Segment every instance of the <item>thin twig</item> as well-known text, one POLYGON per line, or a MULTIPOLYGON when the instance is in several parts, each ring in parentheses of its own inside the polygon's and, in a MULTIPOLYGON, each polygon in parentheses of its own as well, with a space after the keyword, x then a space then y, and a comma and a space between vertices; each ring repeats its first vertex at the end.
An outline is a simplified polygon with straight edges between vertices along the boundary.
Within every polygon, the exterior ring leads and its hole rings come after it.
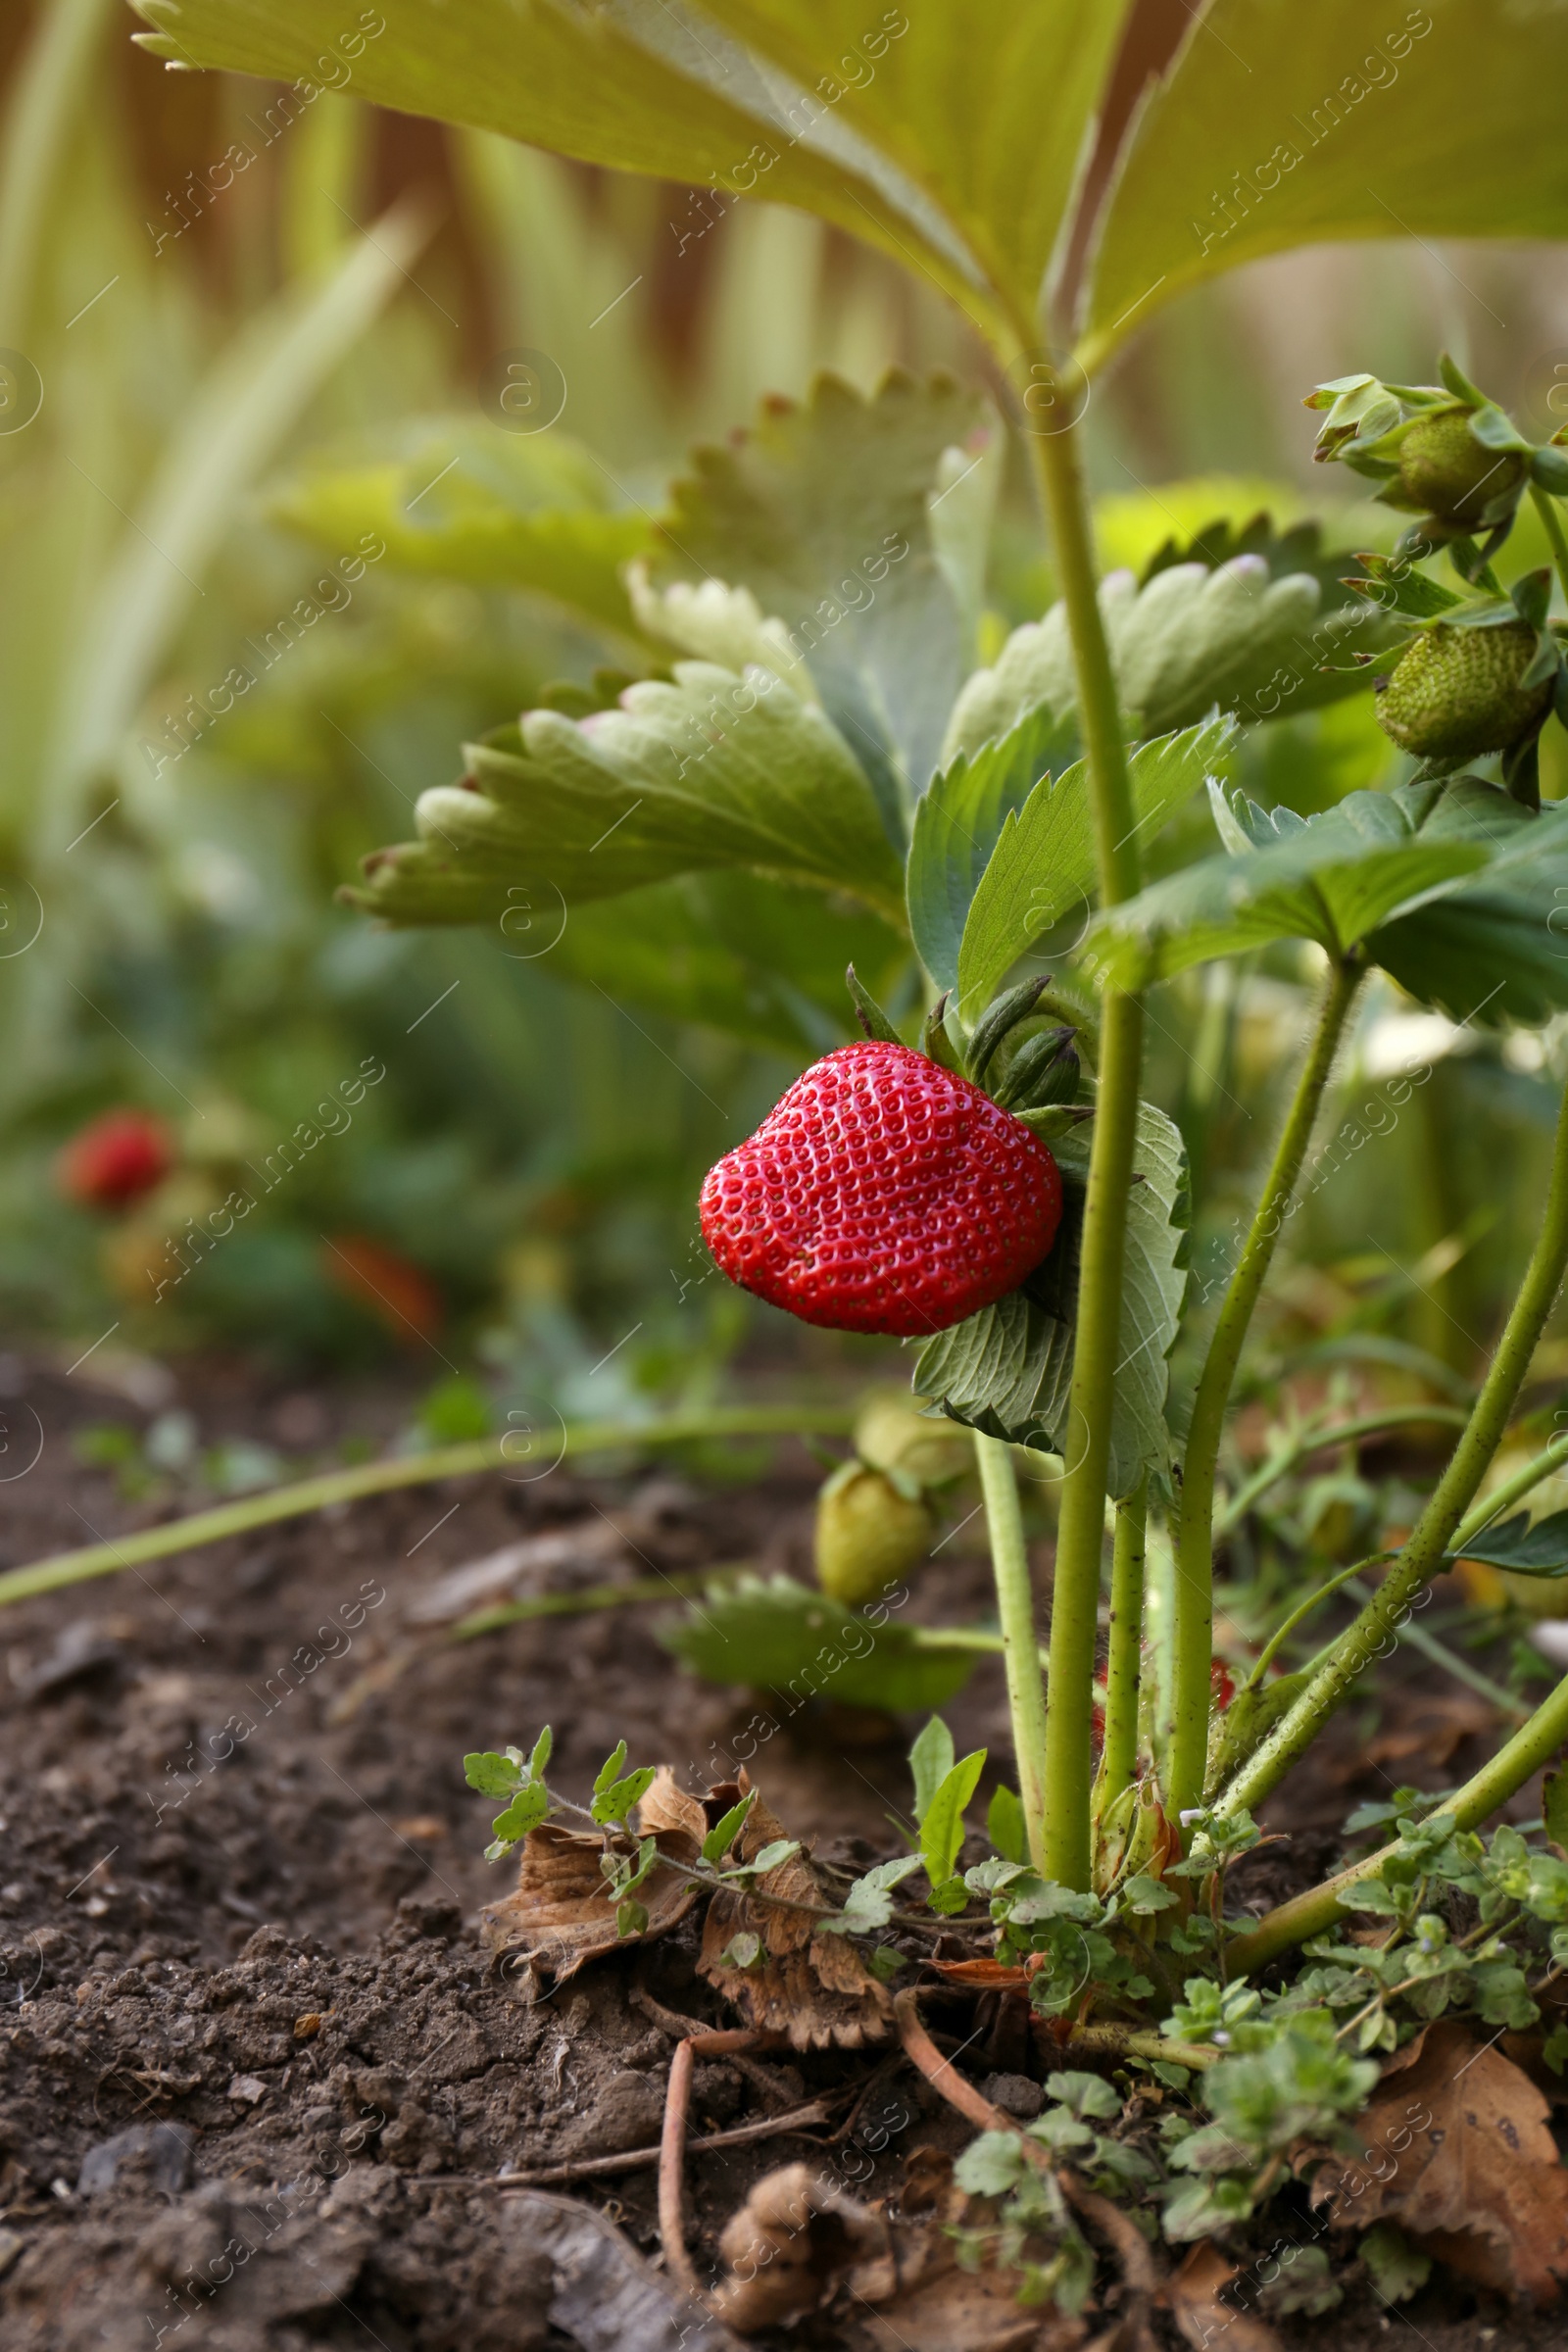
MULTIPOLYGON (((423 2184, 459 2184, 470 2187, 523 2188, 566 2185, 589 2179, 614 2176, 657 2167, 661 2159, 661 2147, 648 2147, 519 2172, 483 2176, 458 2175, 421 2176, 423 2184)), ((686 2154, 693 2155, 749 2144, 776 2136, 808 2132, 812 2126, 829 2124, 842 2093, 818 2098, 791 2110, 686 2141, 686 2154)))

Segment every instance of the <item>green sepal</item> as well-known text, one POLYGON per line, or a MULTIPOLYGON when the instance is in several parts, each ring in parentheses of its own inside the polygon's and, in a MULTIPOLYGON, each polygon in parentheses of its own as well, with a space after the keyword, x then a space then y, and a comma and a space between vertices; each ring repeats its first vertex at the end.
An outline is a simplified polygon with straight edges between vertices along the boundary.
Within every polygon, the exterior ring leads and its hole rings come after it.
POLYGON ((1079 1084, 1079 1066, 1072 1029, 1058 1029, 1040 1033, 1025 1042, 1002 1081, 993 1091, 996 1102, 1012 1111, 1045 1108, 1073 1102, 1079 1084))
POLYGON ((869 1040, 900 1045, 904 1042, 884 1011, 859 981, 852 962, 846 969, 846 984, 861 1027, 869 1040))
POLYGON ((955 1074, 964 1075, 962 1056, 955 1044, 947 1023, 947 1015, 952 1000, 952 991, 945 991, 937 1003, 926 1014, 921 1033, 921 1051, 930 1058, 955 1074))
POLYGON ((1560 497, 1568 496, 1568 455, 1553 444, 1535 449, 1529 473, 1534 484, 1549 495, 1560 497))
POLYGON ((1033 1012, 1043 992, 1049 984, 1049 975, 1019 983, 997 998, 976 1023, 969 1041, 967 1074, 974 1084, 983 1085, 989 1064, 1008 1030, 1033 1012))

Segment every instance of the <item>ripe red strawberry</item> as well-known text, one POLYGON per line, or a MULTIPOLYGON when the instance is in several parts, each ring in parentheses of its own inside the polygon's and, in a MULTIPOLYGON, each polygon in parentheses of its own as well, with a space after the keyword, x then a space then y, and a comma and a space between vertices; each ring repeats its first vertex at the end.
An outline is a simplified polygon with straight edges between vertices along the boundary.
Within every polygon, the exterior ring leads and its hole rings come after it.
POLYGON ((55 1168, 60 1191, 69 1199, 84 1206, 107 1209, 123 1208, 157 1187, 172 1168, 174 1154, 169 1133, 162 1123, 141 1110, 122 1108, 107 1111, 79 1131, 61 1152, 55 1168))
POLYGON ((1013 1290, 1050 1250, 1061 1214, 1061 1179, 1053 1156, 1023 1123, 965 1079, 902 1045, 875 1041, 843 1047, 812 1065, 781 1100, 754 1136, 710 1170, 700 1198, 703 1232, 717 1264, 732 1280, 811 1324, 861 1332, 919 1338, 956 1324, 1013 1290))

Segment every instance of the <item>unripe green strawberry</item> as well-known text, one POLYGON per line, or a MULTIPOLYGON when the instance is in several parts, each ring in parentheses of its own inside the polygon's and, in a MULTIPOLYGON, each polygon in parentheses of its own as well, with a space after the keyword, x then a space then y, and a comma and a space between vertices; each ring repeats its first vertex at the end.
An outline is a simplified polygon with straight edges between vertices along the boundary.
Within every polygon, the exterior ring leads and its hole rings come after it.
POLYGON ((1520 487, 1529 465, 1527 452, 1491 450, 1473 436, 1468 407, 1454 407, 1418 417, 1398 445, 1398 486, 1403 502, 1451 528, 1469 532, 1481 529, 1483 514, 1494 500, 1520 487))
POLYGON ((1531 733, 1550 705, 1555 684, 1551 678, 1525 690, 1520 683, 1537 651, 1538 632, 1523 620, 1489 626, 1455 626, 1441 621, 1416 637, 1386 681, 1378 681, 1376 712, 1381 727, 1402 749, 1425 758, 1464 759, 1509 748, 1531 733))
POLYGON ((862 1403, 855 1423, 854 1440, 857 1454, 864 1464, 887 1473, 902 1473, 924 1488, 943 1484, 974 1467, 973 1434, 951 1420, 924 1415, 906 1388, 874 1390, 862 1403))
POLYGON ((818 1494, 815 1533, 815 1567, 820 1589, 846 1606, 859 1607, 879 1597, 924 1560, 935 1529, 930 1511, 912 1484, 852 1459, 832 1475, 818 1494))

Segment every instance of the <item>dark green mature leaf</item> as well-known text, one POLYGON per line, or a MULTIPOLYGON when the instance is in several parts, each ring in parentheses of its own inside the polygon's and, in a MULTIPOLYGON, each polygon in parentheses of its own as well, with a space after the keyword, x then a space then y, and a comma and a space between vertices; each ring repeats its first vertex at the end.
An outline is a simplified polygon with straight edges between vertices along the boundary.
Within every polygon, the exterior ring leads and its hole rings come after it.
MULTIPOLYGON (((1354 597, 1334 578, 1317 543, 1287 533, 1277 548, 1299 548, 1304 569, 1275 575, 1276 543, 1211 564, 1201 560, 1202 537, 1193 544, 1194 561, 1165 563, 1158 560, 1142 586, 1129 571, 1114 572, 1102 582, 1100 597, 1124 712, 1138 735, 1148 738, 1192 725, 1217 706, 1250 721, 1294 714, 1369 687, 1370 674, 1349 662, 1352 652, 1380 652, 1405 635, 1408 625, 1354 597)), ((973 752, 1043 701, 1063 713, 1076 710, 1074 672, 1064 606, 1057 604, 1040 620, 1013 631, 994 667, 978 670, 962 689, 949 724, 943 759, 973 752)), ((1348 573, 1354 565, 1344 558, 1332 560, 1348 573)))
MULTIPOLYGON (((1021 809, 1006 811, 993 852, 974 893, 961 938, 956 970, 959 1011, 966 1013, 986 1002, 1011 965, 1055 924, 1081 909, 1087 917, 1096 881, 1096 843, 1086 762, 1080 762, 1056 776, 1040 781, 1021 809)), ((1229 754, 1235 730, 1231 719, 1220 718, 1140 747, 1129 763, 1136 826, 1146 839, 1152 838, 1164 820, 1229 754)))
MULTIPOLYGON (((719 190, 725 199, 753 193, 818 213, 907 265, 910 260, 973 309, 978 276, 958 238, 919 188, 860 139, 847 142, 831 112, 821 127, 811 120, 815 101, 784 84, 710 20, 693 21, 661 0, 620 0, 614 11, 533 0, 392 0, 328 19, 318 0, 133 0, 153 31, 136 36, 152 53, 179 66, 217 67, 293 83, 270 112, 281 130, 325 89, 342 89, 394 110, 485 128, 583 161, 719 190)), ((862 50, 877 28, 878 11, 858 27, 862 50)))
POLYGON ((367 885, 355 902, 396 923, 500 921, 522 891, 552 886, 570 906, 691 871, 736 865, 852 895, 902 923, 902 878, 864 777, 828 719, 762 669, 740 677, 711 663, 677 663, 674 683, 643 680, 624 691, 620 708, 576 722, 556 711, 536 710, 468 752, 470 786, 432 789, 417 802, 420 842, 379 853, 367 862, 367 885))
POLYGON ((970 906, 1008 814, 1018 815, 1042 776, 1061 773, 1078 756, 1076 721, 1057 717, 1046 704, 1027 713, 1003 736, 983 746, 971 759, 961 754, 933 780, 916 810, 906 881, 911 935, 926 969, 941 987, 957 986, 959 950, 970 906))
POLYGON ((781 1714, 791 1713, 813 1697, 895 1712, 925 1710, 942 1705, 963 1686, 975 1666, 975 1653, 917 1645, 913 1630, 885 1617, 879 1625, 785 1576, 774 1576, 765 1582, 749 1576, 708 1595, 661 1638, 683 1662, 707 1680, 771 1690, 792 1702, 781 1714))
POLYGON ((1526 1511, 1493 1525, 1464 1544, 1460 1556, 1520 1575, 1552 1578, 1568 1575, 1568 1510, 1559 1510, 1533 1522, 1526 1511))
POLYGON ((636 630, 619 568, 649 546, 652 528, 643 511, 617 504, 606 472, 579 444, 557 432, 514 436, 475 417, 432 421, 422 418, 386 449, 323 455, 272 495, 271 516, 335 556, 358 551, 367 534, 380 540, 391 567, 485 585, 500 585, 543 593, 626 635, 636 630))
POLYGON ((1366 950, 1409 993, 1462 1022, 1538 1024, 1568 1007, 1568 811, 1550 806, 1536 814, 1522 809, 1498 789, 1460 779, 1476 796, 1477 820, 1491 829, 1501 844, 1489 866, 1475 881, 1370 933, 1366 950))
POLYGON ((933 540, 929 505, 943 453, 956 444, 979 461, 998 429, 983 397, 943 375, 922 383, 896 371, 869 401, 833 376, 819 377, 807 404, 769 400, 752 428, 725 446, 695 449, 690 476, 675 482, 655 573, 659 580, 713 577, 749 589, 762 612, 783 622, 791 648, 807 662, 825 706, 877 788, 893 836, 903 841, 909 806, 931 776, 950 710, 970 658, 959 601, 933 540))
MULTIPOLYGON (((955 1419, 994 1436, 1060 1454, 1066 1445, 1082 1193, 1087 1180, 1091 1135, 1088 1126, 1052 1144, 1068 1191, 1069 1207, 1054 1250, 1028 1286, 926 1344, 915 1365, 913 1386, 955 1419)), ((1155 1107, 1141 1103, 1130 1195, 1109 1479, 1115 1496, 1130 1494, 1148 1469, 1166 1461, 1169 1446, 1163 1417, 1169 1350, 1175 1340, 1186 1284, 1189 1202, 1186 1155, 1178 1129, 1155 1107)))
POLYGON ((1493 0, 1428 0, 1422 9, 1391 10, 1385 26, 1370 19, 1361 0, 1319 0, 1310 9, 1288 9, 1277 0, 1218 0, 1191 24, 1175 64, 1139 120, 1102 228, 1090 306, 1090 361, 1194 281, 1265 254, 1328 240, 1397 237, 1556 237, 1568 232, 1568 153, 1561 136, 1561 91, 1568 76, 1568 16, 1555 7, 1497 8, 1493 0))
MULTIPOLYGON (((1121 985, 1142 986, 1214 956, 1237 954, 1286 936, 1315 939, 1329 954, 1340 956, 1397 910, 1449 886, 1488 863, 1491 850, 1479 827, 1423 828, 1422 818, 1439 802, 1436 793, 1424 810, 1393 795, 1359 791, 1324 814, 1300 823, 1271 846, 1212 858, 1159 882, 1101 917, 1088 951, 1100 972, 1121 985)), ((1272 822, 1253 811, 1261 832, 1272 822)))

